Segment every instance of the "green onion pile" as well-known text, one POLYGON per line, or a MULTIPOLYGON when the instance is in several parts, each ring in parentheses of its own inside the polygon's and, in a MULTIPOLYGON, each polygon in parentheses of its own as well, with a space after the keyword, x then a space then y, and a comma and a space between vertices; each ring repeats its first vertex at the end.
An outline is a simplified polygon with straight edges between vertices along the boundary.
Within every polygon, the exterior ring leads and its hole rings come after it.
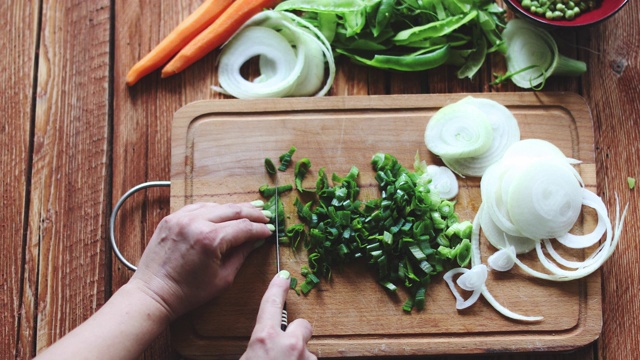
MULTIPOLYGON (((377 153, 371 160, 381 197, 365 201, 359 199, 358 170, 355 166, 343 177, 333 174, 330 181, 324 168, 319 169, 315 189, 301 189, 301 183, 311 165, 307 157, 296 162, 295 183, 300 195, 294 202, 301 222, 286 228, 284 241, 296 249, 302 244, 308 253, 308 266, 303 267, 301 274, 305 277, 296 290, 306 294, 324 279, 330 280, 334 267, 340 269, 346 264, 355 260, 367 262, 376 271, 379 284, 389 291, 395 292, 400 285, 408 290, 409 296, 402 308, 409 313, 413 308, 420 310, 425 307, 425 293, 433 275, 455 266, 466 266, 470 261, 472 224, 468 221, 460 222, 454 210, 454 203, 443 199, 427 185, 432 181, 426 170, 427 164, 416 157, 414 171, 410 171, 399 163, 396 158, 389 154, 377 153), (308 199, 310 193, 315 196, 305 203, 300 198, 308 199)), ((276 206, 272 197, 264 208, 276 206)), ((280 223, 285 223, 283 214, 280 223)))

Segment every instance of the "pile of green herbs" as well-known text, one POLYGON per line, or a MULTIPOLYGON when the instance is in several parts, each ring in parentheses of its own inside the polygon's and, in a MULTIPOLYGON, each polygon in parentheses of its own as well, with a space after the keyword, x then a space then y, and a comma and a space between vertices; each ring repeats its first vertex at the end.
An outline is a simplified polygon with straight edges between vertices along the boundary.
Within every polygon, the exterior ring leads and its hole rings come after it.
POLYGON ((504 51, 504 45, 500 35, 500 29, 505 25, 505 10, 498 6, 494 0, 285 0, 277 6, 275 10, 294 11, 321 31, 329 41, 337 53, 344 55, 359 63, 379 68, 406 71, 417 71, 430 69, 449 64, 458 68, 457 74, 459 78, 471 77, 479 70, 488 54, 495 51, 504 51))
MULTIPOLYGON (((465 266, 470 262, 472 224, 468 221, 460 222, 454 210, 455 203, 442 199, 427 186, 431 181, 426 172, 426 163, 416 157, 413 172, 401 165, 396 158, 388 154, 379 153, 373 156, 371 162, 380 191, 380 197, 366 201, 359 200, 360 189, 358 182, 359 170, 354 166, 344 177, 333 173, 330 180, 323 167, 318 170, 315 188, 302 188, 302 181, 312 165, 307 157, 296 162, 294 173, 295 183, 299 195, 294 202, 297 214, 301 222, 287 227, 280 243, 288 243, 296 250, 302 245, 308 253, 308 266, 303 267, 301 273, 306 279, 298 285, 296 280, 291 286, 305 294, 312 290, 323 278, 330 281, 334 268, 342 269, 345 264, 355 261, 365 261, 376 271, 378 283, 390 292, 396 292, 399 286, 405 286, 409 295, 402 309, 409 312, 414 308, 421 310, 425 305, 425 294, 433 276, 453 266, 465 266)), ((267 200, 266 209, 279 206, 279 225, 284 227, 285 217, 281 201, 272 197, 267 200)), ((275 192, 263 186, 260 192, 264 195, 271 195, 275 192)))

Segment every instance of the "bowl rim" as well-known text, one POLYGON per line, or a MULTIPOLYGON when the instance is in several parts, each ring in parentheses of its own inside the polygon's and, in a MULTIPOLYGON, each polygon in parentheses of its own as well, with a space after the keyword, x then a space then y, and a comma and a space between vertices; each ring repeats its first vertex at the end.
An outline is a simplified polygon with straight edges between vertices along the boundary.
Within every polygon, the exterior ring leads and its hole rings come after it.
POLYGON ((517 15, 527 18, 527 19, 543 25, 561 28, 578 28, 591 26, 607 20, 621 10, 628 2, 628 0, 624 0, 614 7, 611 12, 597 19, 586 22, 581 22, 574 20, 549 20, 540 16, 532 14, 523 8, 522 7, 519 0, 504 0, 505 3, 512 8, 517 15))

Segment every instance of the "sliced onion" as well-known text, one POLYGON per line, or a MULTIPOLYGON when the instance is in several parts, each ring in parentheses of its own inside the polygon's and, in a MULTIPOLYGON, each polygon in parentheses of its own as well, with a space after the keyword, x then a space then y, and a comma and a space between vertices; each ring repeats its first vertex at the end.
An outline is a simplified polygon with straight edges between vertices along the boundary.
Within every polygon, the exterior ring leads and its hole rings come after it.
POLYGON ((335 73, 335 66, 329 44, 319 31, 295 15, 276 11, 263 11, 252 18, 225 44, 220 55, 218 70, 219 87, 214 85, 211 89, 240 98, 266 98, 291 96, 324 95, 331 86, 335 73), (253 81, 249 81, 243 77, 240 71, 243 65, 253 57, 259 57, 260 76, 253 81), (329 75, 323 88, 325 62, 329 63, 329 75))
POLYGON ((474 156, 484 153, 491 145, 493 137, 491 125, 486 116, 475 107, 459 102, 457 102, 443 107, 436 112, 430 119, 427 125, 425 133, 425 142, 428 149, 435 154, 442 157, 451 158, 456 158, 474 156))
POLYGON ((608 212, 602 199, 592 192, 585 189, 583 189, 583 204, 596 209, 598 216, 598 222, 595 229, 591 233, 583 235, 576 235, 568 233, 557 237, 558 242, 570 248, 586 248, 592 246, 600 240, 606 230, 606 220, 608 217, 608 212))
POLYGON ((510 169, 506 163, 501 161, 489 167, 481 179, 480 186, 482 202, 486 207, 485 213, 491 217, 492 221, 504 232, 511 235, 520 237, 522 234, 514 225, 509 216, 507 205, 507 200, 508 192, 503 191, 503 179, 510 169))
POLYGON ((459 189, 458 182, 454 173, 449 168, 435 165, 428 165, 426 168, 426 172, 431 179, 431 182, 427 185, 430 189, 437 192, 441 198, 450 200, 456 197, 459 189))
POLYGON ((515 264, 513 258, 516 254, 516 250, 514 246, 509 246, 499 250, 490 256, 487 260, 488 263, 491 268, 502 272, 510 270, 515 264))
POLYGON ((483 98, 477 98, 469 96, 459 102, 473 106, 486 116, 491 126, 493 139, 489 148, 481 154, 475 156, 460 158, 455 158, 443 157, 443 162, 456 173, 469 176, 482 176, 488 167, 502 158, 507 149, 513 144, 520 140, 520 130, 516 119, 511 112, 504 106, 496 101, 483 98))
POLYGON ((505 232, 497 226, 491 217, 485 211, 485 206, 483 202, 478 211, 480 215, 480 225, 486 239, 492 245, 497 249, 504 249, 509 247, 513 247, 516 254, 524 254, 534 249, 537 241, 526 237, 512 235, 505 232))
POLYGON ((545 319, 541 316, 527 316, 516 313, 508 309, 502 305, 493 297, 489 291, 485 286, 482 291, 482 294, 489 304, 493 306, 498 312, 507 317, 516 320, 530 322, 536 322, 545 319))
POLYGON ((459 274, 466 274, 471 270, 464 268, 454 268, 445 273, 443 277, 444 280, 448 285, 452 293, 456 299, 456 309, 461 310, 466 308, 474 304, 478 299, 482 292, 481 288, 473 290, 472 294, 466 301, 458 291, 455 285, 453 280, 453 276, 459 274))
POLYGON ((518 73, 511 78, 515 85, 524 88, 531 88, 542 84, 551 73, 556 64, 559 55, 557 45, 554 39, 544 30, 533 26, 529 26, 525 20, 513 19, 516 21, 509 21, 502 35, 504 40, 507 45, 507 51, 505 55, 508 73, 518 73), (527 70, 522 70, 532 66, 536 66, 527 70))
POLYGON ((573 226, 579 217, 582 207, 582 188, 570 170, 570 166, 565 162, 539 159, 532 162, 515 175, 509 189, 507 210, 513 223, 523 236, 536 240, 557 237, 567 233, 573 226))
POLYGON ((488 271, 486 266, 482 264, 479 265, 474 266, 467 272, 464 273, 457 279, 456 283, 463 289, 469 291, 480 290, 485 283, 488 275, 488 271))

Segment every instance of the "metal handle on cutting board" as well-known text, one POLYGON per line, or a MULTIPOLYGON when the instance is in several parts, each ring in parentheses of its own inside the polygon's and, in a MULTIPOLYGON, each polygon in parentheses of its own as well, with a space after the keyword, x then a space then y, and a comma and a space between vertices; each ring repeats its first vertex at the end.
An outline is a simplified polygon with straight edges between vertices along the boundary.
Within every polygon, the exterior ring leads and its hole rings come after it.
POLYGON ((120 252, 116 242, 115 235, 115 220, 118 212, 120 208, 128 198, 137 192, 144 189, 152 187, 170 187, 170 181, 150 181, 138 185, 132 188, 123 195, 116 204, 111 215, 109 226, 110 241, 112 249, 119 261, 129 269, 136 272, 137 267, 130 263, 120 252))

